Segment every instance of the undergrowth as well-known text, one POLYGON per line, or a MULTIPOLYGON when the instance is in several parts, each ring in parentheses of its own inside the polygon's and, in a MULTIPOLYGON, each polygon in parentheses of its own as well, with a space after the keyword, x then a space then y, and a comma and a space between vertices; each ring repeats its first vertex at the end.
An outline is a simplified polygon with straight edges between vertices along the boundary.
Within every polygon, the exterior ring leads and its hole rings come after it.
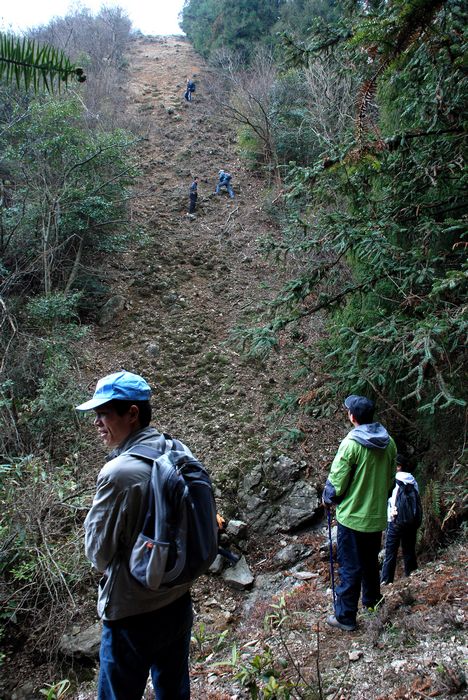
POLYGON ((34 629, 34 638, 28 639, 32 649, 50 659, 56 654, 61 635, 80 606, 80 591, 84 585, 90 585, 90 566, 84 559, 81 527, 85 509, 83 502, 85 492, 78 487, 78 468, 74 459, 66 460, 60 465, 53 464, 44 456, 31 456, 8 461, 0 465, 0 494, 2 506, 0 516, 0 591, 1 605, 0 628, 4 643, 8 638, 10 645, 4 649, 9 655, 15 642, 21 640, 26 629, 34 629))

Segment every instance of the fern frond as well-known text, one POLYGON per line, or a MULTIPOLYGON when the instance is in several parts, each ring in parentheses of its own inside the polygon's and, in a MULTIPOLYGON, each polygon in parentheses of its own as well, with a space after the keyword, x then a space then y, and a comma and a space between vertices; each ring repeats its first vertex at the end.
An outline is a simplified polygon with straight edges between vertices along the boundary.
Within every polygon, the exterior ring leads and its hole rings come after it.
POLYGON ((74 65, 64 53, 49 45, 40 45, 31 39, 21 38, 11 35, 0 33, 0 80, 4 80, 9 83, 15 83, 19 89, 22 84, 27 91, 32 86, 36 93, 42 85, 49 92, 53 91, 55 84, 60 88, 62 84, 67 84, 71 77, 75 77, 78 82, 84 82, 86 78, 82 69, 74 65))

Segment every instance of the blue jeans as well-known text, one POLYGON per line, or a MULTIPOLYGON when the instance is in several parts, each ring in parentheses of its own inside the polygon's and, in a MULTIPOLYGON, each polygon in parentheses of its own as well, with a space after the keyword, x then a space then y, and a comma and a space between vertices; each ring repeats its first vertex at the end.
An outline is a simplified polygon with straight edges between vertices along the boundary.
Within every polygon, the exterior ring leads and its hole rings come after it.
POLYGON ((378 557, 381 543, 381 532, 362 532, 351 529, 338 523, 337 545, 340 581, 336 589, 335 615, 337 620, 345 624, 356 625, 356 617, 361 590, 363 606, 369 608, 374 607, 381 600, 378 557))
POLYGON ((189 213, 194 213, 196 209, 197 198, 197 194, 195 193, 190 193, 189 197, 190 201, 189 208, 189 213))
POLYGON ((98 685, 98 700, 142 700, 150 671, 157 700, 190 700, 190 686, 188 662, 191 630, 193 615, 189 592, 166 607, 144 614, 113 621, 104 621, 101 641, 100 658, 100 669, 98 685))
POLYGON ((223 183, 218 183, 216 189, 216 194, 219 194, 220 190, 221 187, 225 187, 230 197, 230 198, 234 198, 234 192, 232 187, 230 183, 229 184, 223 183))
POLYGON ((417 528, 413 527, 399 529, 394 524, 389 522, 387 529, 385 551, 385 558, 382 570, 381 579, 382 583, 393 583, 397 560, 398 550, 401 542, 405 575, 409 576, 411 572, 417 569, 417 562, 415 550, 416 546, 417 528))

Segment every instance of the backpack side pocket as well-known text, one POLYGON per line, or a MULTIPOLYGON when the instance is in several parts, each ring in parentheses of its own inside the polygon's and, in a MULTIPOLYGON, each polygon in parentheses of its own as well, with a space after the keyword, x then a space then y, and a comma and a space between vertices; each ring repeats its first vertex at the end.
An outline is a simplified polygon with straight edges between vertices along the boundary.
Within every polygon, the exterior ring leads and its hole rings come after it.
POLYGON ((132 575, 143 585, 151 590, 156 591, 160 588, 164 574, 169 550, 169 542, 158 542, 140 533, 132 550, 129 561, 129 568, 132 575))

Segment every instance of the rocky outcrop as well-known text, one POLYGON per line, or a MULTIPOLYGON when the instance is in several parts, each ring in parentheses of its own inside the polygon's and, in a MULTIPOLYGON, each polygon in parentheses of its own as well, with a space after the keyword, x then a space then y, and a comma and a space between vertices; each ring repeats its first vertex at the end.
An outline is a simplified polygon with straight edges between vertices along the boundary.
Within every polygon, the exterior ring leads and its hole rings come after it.
POLYGON ((272 534, 279 532, 292 532, 313 522, 318 517, 321 507, 316 488, 305 479, 306 462, 298 462, 284 455, 276 456, 269 450, 261 463, 257 465, 245 476, 239 495, 243 517, 254 531, 272 534))

